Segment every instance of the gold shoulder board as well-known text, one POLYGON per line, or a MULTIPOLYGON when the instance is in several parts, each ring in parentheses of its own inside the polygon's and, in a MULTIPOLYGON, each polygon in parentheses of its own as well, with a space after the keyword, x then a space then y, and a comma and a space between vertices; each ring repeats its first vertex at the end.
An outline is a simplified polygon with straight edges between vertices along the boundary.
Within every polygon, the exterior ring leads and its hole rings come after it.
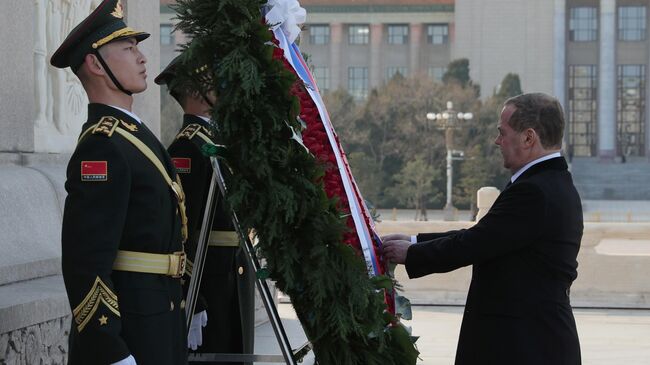
POLYGON ((111 137, 114 132, 119 125, 120 120, 114 117, 110 116, 103 116, 93 130, 91 134, 103 134, 109 137, 111 137))
POLYGON ((190 124, 181 131, 176 138, 176 139, 185 138, 190 139, 194 138, 194 136, 201 131, 201 125, 197 124, 190 124))
POLYGON ((177 135, 176 139, 185 138, 190 139, 190 140, 200 131, 201 127, 199 124, 191 124, 186 127, 177 135))

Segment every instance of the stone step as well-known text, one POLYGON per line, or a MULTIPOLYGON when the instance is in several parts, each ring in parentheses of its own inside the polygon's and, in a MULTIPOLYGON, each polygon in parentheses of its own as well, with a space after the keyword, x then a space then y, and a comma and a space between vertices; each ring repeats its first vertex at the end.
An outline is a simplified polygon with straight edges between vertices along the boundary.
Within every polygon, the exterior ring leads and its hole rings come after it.
POLYGON ((576 187, 583 199, 600 200, 650 200, 650 164, 645 157, 627 158, 626 163, 616 162, 603 162, 596 158, 574 158, 571 163, 571 170, 576 187))
POLYGON ((0 334, 61 318, 70 315, 69 306, 62 275, 55 275, 0 286, 0 334))

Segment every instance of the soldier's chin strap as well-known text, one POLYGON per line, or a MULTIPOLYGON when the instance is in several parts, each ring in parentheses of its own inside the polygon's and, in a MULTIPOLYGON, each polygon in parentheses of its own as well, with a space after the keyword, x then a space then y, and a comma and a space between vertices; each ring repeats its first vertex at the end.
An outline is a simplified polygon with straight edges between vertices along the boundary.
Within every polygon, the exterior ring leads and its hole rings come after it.
POLYGON ((210 101, 206 94, 202 92, 200 92, 201 96, 209 107, 212 108, 214 108, 214 104, 210 101))
POLYGON ((125 89, 117 79, 103 58, 100 54, 98 49, 94 49, 94 53, 106 72, 109 77, 118 89, 124 93, 130 96, 134 93, 125 89))

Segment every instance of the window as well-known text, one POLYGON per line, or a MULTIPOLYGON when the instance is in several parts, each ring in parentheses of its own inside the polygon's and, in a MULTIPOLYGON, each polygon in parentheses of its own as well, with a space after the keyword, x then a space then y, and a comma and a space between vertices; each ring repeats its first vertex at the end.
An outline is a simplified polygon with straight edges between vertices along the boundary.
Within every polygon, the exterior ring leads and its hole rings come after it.
POLYGON ((444 44, 448 44, 448 24, 433 24, 427 26, 427 40, 429 44, 434 44, 439 45, 444 44))
POLYGON ((428 69, 428 73, 429 77, 436 81, 442 81, 442 79, 448 68, 444 67, 429 67, 428 69))
POLYGON ((317 85, 320 91, 324 93, 329 91, 330 85, 330 73, 328 67, 314 67, 314 76, 316 80, 317 85))
POLYGON ((622 6, 618 8, 618 40, 625 41, 641 41, 646 39, 646 6, 622 6))
POLYGON ((358 101, 366 99, 368 94, 368 67, 348 67, 348 90, 351 95, 358 101))
POLYGON ((369 40, 369 36, 370 30, 368 25, 350 25, 348 29, 349 33, 349 44, 368 44, 369 40))
POLYGON ((597 150, 597 65, 570 65, 569 69, 568 112, 568 150, 570 157, 577 156, 596 156, 597 150))
POLYGON ((173 45, 174 43, 173 28, 171 24, 160 24, 160 44, 163 45, 173 45))
POLYGON ((618 88, 617 107, 617 149, 620 156, 643 156, 645 148, 645 65, 618 65, 617 70, 617 84, 618 88))
POLYGON ((388 25, 387 29, 388 37, 388 44, 406 44, 408 41, 409 28, 408 25, 388 25))
POLYGON ((329 44, 330 34, 330 30, 329 25, 310 25, 308 29, 309 29, 309 38, 310 44, 315 45, 324 45, 329 44))
POLYGON ((578 42, 589 41, 597 41, 597 11, 596 7, 576 7, 570 9, 570 18, 569 22, 570 36, 570 40, 578 42))
POLYGON ((390 81, 395 75, 399 73, 400 75, 404 77, 408 76, 408 72, 406 67, 389 67, 387 68, 386 79, 388 81, 390 81))

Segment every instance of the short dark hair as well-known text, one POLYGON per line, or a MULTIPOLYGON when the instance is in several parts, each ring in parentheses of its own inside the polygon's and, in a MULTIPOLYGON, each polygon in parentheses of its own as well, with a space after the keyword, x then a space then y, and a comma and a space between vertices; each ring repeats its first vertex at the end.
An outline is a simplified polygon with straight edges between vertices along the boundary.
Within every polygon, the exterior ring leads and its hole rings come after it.
POLYGON ((512 105, 515 109, 508 122, 511 128, 518 132, 521 132, 528 128, 532 128, 539 135, 541 143, 544 148, 560 147, 562 144, 563 133, 565 124, 564 114, 560 102, 555 98, 549 95, 542 93, 528 93, 512 97, 505 101, 504 106, 512 105))

